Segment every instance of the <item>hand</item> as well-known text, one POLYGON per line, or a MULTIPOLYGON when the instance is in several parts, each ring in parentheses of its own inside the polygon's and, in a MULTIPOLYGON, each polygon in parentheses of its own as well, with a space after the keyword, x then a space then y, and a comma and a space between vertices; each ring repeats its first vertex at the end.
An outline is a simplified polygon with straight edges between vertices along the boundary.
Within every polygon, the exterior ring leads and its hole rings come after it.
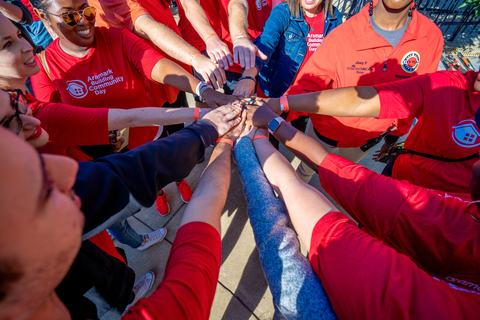
POLYGON ((222 136, 226 133, 232 128, 239 124, 242 119, 240 116, 242 109, 239 104, 229 104, 217 108, 209 113, 203 117, 203 120, 206 120, 212 124, 215 128, 220 136, 222 136))
POLYGON ((248 79, 243 79, 237 83, 234 90, 233 95, 237 95, 250 96, 254 94, 256 83, 254 80, 248 79))
POLYGON ((208 58, 202 55, 198 55, 192 62, 192 67, 201 75, 206 82, 212 85, 215 89, 222 88, 226 82, 226 78, 225 71, 220 67, 213 62, 208 58))
POLYGON ((219 67, 228 70, 229 66, 233 66, 233 59, 232 54, 228 48, 228 46, 216 36, 214 36, 207 39, 206 44, 206 50, 208 55, 213 62, 214 63, 219 65, 219 67))
POLYGON ((260 59, 265 60, 268 58, 264 53, 260 51, 256 45, 254 45, 252 41, 248 38, 237 38, 234 44, 233 50, 234 52, 234 59, 235 63, 239 63, 242 68, 249 69, 255 66, 255 56, 258 56, 260 59))
MULTIPOLYGON (((241 121, 237 126, 233 127, 230 131, 226 133, 223 137, 232 140, 230 141, 234 141, 239 138, 244 130, 245 126, 246 127, 245 123, 246 117, 246 112, 242 112, 241 121)), ((246 125, 249 127, 251 126, 246 125)))
POLYGON ((114 153, 121 151, 122 142, 124 142, 121 140, 117 141, 116 138, 116 133, 109 133, 110 148, 111 152, 116 152, 114 153))
POLYGON ((220 92, 218 92, 212 89, 208 88, 203 93, 203 97, 208 106, 209 107, 213 109, 217 108, 220 106, 227 105, 227 104, 235 101, 238 100, 238 97, 230 95, 226 95, 220 92))
MULTIPOLYGON (((253 139, 254 135, 258 128, 254 126, 248 125, 250 124, 245 124, 243 130, 239 136, 240 138, 246 136, 250 137, 250 139, 253 139)), ((246 115, 246 112, 243 113, 246 115)))
POLYGON ((373 160, 377 162, 381 159, 386 155, 387 155, 391 148, 391 146, 390 148, 386 142, 385 142, 381 148, 381 149, 376 152, 373 156, 372 160, 373 160))
POLYGON ((268 125, 272 119, 276 118, 278 115, 269 108, 268 104, 262 101, 257 101, 257 105, 245 105, 247 116, 246 123, 250 125, 256 126, 260 128, 268 128, 268 125))

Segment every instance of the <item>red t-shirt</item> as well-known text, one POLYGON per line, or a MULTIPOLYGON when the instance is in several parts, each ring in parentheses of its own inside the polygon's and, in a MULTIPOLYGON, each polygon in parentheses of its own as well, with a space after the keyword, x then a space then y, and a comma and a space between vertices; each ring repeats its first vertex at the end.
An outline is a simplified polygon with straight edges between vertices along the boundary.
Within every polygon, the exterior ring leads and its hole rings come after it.
POLYGON ((221 237, 215 228, 203 222, 191 222, 179 228, 172 246, 162 282, 151 296, 139 300, 121 319, 143 319, 208 320, 217 284, 221 262, 221 237))
MULTIPOLYGON (((417 75, 433 72, 437 70, 443 47, 443 36, 439 28, 431 21, 416 10, 413 13, 412 18, 398 46, 394 49, 392 45, 374 31, 370 23, 368 3, 360 12, 333 30, 298 73, 295 81, 286 94, 297 94, 320 91, 327 89, 354 86, 364 86, 395 81, 417 75)), ((336 117, 321 115, 310 115, 313 124, 320 134, 338 142, 338 147, 359 147, 365 144, 369 139, 376 138, 392 125, 392 120, 386 119, 347 117, 336 117)), ((398 120, 396 135, 402 135, 408 133, 413 119, 398 120)), ((287 119, 292 120, 295 113, 291 113, 287 119)), ((374 5, 378 4, 378 0, 374 0, 374 5)))
MULTIPOLYGON (((474 72, 465 73, 442 71, 386 84, 374 85, 379 94, 381 108, 379 119, 394 118, 401 118, 415 116, 418 120, 406 140, 405 145, 406 149, 441 157, 452 159, 462 158, 478 153, 480 149, 480 131, 475 124, 475 114, 480 106, 480 93, 473 88, 478 73, 474 72)), ((416 185, 452 192, 459 192, 468 193, 470 189, 469 185, 473 164, 479 159, 457 162, 444 162, 416 155, 402 155, 395 161, 392 177, 401 180, 406 180, 416 185)))
MULTIPOLYGON (((144 41, 125 29, 96 27, 95 32, 95 41, 86 56, 81 58, 73 57, 67 54, 60 48, 59 39, 55 40, 45 51, 51 79, 47 76, 37 57, 36 58, 41 70, 38 74, 32 77, 32 84, 37 98, 42 101, 60 102, 71 105, 83 107, 121 108, 126 109, 148 107, 155 106, 144 85, 145 77, 151 80, 151 72, 156 63, 163 57, 144 41)), ((130 149, 152 140, 158 131, 158 127, 130 128, 129 145, 130 149)), ((91 128, 77 128, 85 131, 91 128)))
POLYGON ((470 214, 480 217, 475 205, 468 208, 469 202, 457 197, 412 185, 405 181, 399 181, 376 173, 336 155, 331 154, 327 156, 320 166, 318 172, 322 186, 363 228, 367 232, 402 254, 406 255, 420 268, 430 274, 443 280, 454 279, 468 283, 480 293, 480 224, 470 214))
MULTIPOLYGON (((361 231, 355 223, 339 212, 333 212, 320 219, 313 230, 309 255, 312 268, 322 282, 334 310, 339 319, 390 319, 394 320, 401 319, 477 319, 480 311, 480 293, 478 288, 461 286, 458 280, 451 278, 448 283, 430 275, 418 268, 412 260, 376 239, 361 231)), ((420 244, 425 239, 411 239, 420 244)))
POLYGON ((307 38, 307 51, 304 59, 299 69, 298 70, 300 71, 311 57, 318 47, 323 43, 324 35, 324 24, 325 22, 323 18, 324 16, 323 10, 322 12, 318 13, 316 17, 308 17, 304 15, 306 21, 309 27, 309 32, 307 38))
MULTIPOLYGON (((263 32, 263 28, 270 15, 272 7, 272 0, 247 0, 249 9, 248 14, 248 29, 247 31, 252 41, 263 32)), ((220 17, 222 32, 222 39, 228 46, 231 52, 233 53, 233 43, 229 32, 228 17, 228 6, 231 0, 218 0, 220 3, 220 17)), ((228 71, 239 73, 243 73, 239 64, 235 64, 229 68, 228 71)))
MULTIPOLYGON (((200 51, 206 50, 206 44, 196 31, 186 16, 185 11, 181 2, 182 1, 177 1, 178 14, 179 16, 178 27, 180 31, 183 38, 191 45, 200 51)), ((219 4, 217 0, 200 0, 199 3, 202 7, 209 21, 211 26, 217 34, 217 35, 221 36, 221 29, 219 17, 219 4)))

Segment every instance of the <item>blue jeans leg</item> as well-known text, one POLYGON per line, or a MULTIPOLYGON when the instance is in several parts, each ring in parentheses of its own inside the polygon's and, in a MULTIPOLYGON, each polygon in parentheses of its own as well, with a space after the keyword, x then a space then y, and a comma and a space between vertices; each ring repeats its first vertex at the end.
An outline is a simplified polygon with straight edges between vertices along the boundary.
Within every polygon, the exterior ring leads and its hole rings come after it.
POLYGON ((136 248, 140 246, 143 242, 143 236, 138 234, 133 228, 129 225, 127 220, 122 221, 124 222, 120 222, 111 226, 108 230, 115 238, 118 241, 123 244, 130 246, 132 248, 136 248))

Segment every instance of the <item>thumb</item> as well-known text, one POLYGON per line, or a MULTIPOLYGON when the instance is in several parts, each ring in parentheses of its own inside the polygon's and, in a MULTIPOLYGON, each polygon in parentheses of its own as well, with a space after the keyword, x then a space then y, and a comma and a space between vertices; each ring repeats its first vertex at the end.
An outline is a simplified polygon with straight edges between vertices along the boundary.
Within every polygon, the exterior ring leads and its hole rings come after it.
POLYGON ((268 58, 264 53, 257 48, 256 57, 257 55, 260 59, 265 60, 268 58))

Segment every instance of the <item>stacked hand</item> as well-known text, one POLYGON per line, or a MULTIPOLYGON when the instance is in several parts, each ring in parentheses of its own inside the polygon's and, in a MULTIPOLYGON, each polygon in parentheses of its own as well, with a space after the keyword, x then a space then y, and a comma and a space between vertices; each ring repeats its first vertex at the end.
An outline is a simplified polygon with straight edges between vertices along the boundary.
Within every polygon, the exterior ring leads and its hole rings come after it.
POLYGON ((238 97, 230 95, 226 95, 222 93, 209 88, 204 91, 203 96, 208 106, 209 107, 213 109, 217 108, 220 106, 226 105, 235 101, 238 100, 238 97))
POLYGON ((240 104, 229 104, 220 107, 206 114, 202 119, 209 121, 215 128, 220 136, 223 136, 233 128, 239 125, 242 121, 242 108, 240 104))
POLYGON ((252 41, 248 38, 237 38, 234 43, 233 52, 234 50, 234 59, 235 63, 239 63, 242 68, 249 69, 255 66, 255 56, 258 56, 260 59, 265 60, 268 58, 264 53, 260 51, 256 45, 254 45, 252 41))
POLYGON ((223 69, 228 70, 229 66, 233 65, 233 61, 232 54, 228 48, 228 46, 216 36, 208 38, 206 42, 206 50, 208 55, 213 62, 213 63, 218 64, 219 67, 223 69))
POLYGON ((210 59, 202 55, 200 55, 194 59, 192 63, 192 67, 201 75, 206 82, 212 85, 215 89, 222 88, 226 81, 226 77, 224 69, 216 63, 210 59))

